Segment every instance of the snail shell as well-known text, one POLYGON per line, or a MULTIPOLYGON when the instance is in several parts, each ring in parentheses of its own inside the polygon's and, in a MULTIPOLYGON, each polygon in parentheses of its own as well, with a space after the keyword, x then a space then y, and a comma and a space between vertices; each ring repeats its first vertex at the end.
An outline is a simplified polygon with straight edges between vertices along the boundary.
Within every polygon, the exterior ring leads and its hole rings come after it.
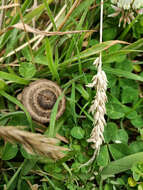
MULTIPOLYGON (((27 110, 30 114, 33 119, 42 123, 45 123, 50 121, 50 117, 52 109, 57 99, 62 93, 62 92, 59 86, 55 83, 49 80, 45 79, 41 79, 31 83, 28 87, 25 87, 22 93, 21 101, 27 110)), ((58 107, 56 118, 57 119, 62 115, 65 109, 65 97, 63 97, 60 101, 58 107)))

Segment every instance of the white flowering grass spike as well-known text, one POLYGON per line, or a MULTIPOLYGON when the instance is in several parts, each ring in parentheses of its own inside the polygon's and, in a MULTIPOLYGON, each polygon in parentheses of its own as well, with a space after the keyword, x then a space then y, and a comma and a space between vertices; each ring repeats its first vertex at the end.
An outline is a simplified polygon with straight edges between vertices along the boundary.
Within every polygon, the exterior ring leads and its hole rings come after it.
MULTIPOLYGON (((106 113, 106 109, 105 105, 107 100, 106 92, 107 88, 107 80, 105 72, 101 69, 100 64, 98 70, 97 75, 94 76, 92 80, 92 83, 89 84, 88 87, 94 87, 96 90, 96 95, 93 101, 89 111, 93 114, 94 120, 94 124, 93 122, 94 127, 91 133, 91 137, 87 141, 93 143, 92 147, 97 150, 98 153, 101 145, 104 140, 103 134, 104 130, 104 126, 106 125, 106 120, 105 122, 104 116, 106 113)), ((98 58, 95 62, 97 62, 98 58)), ((98 67, 98 63, 96 66, 98 67)))
MULTIPOLYGON (((97 153, 98 153, 102 144, 104 140, 103 134, 104 130, 104 126, 106 125, 106 120, 105 122, 104 116, 106 113, 106 109, 105 105, 107 100, 106 92, 107 88, 107 80, 105 72, 102 69, 102 54, 100 51, 100 55, 93 63, 97 68, 97 73, 94 77, 93 75, 92 83, 89 83, 87 86, 91 88, 93 88, 93 86, 96 90, 96 94, 93 101, 89 111, 92 113, 94 120, 93 125, 93 129, 91 133, 90 137, 87 141, 92 143, 92 148, 96 149, 95 150, 93 155, 91 159, 86 163, 80 166, 80 168, 89 164, 94 161, 95 158, 97 153)), ((100 22, 100 43, 102 43, 103 29, 103 0, 101 0, 100 22)))

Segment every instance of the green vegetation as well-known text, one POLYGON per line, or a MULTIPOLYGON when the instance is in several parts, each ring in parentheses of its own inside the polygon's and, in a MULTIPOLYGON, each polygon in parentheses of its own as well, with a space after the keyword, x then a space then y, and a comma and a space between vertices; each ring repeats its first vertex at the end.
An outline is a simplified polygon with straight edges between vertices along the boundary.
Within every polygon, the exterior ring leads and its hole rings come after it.
MULTIPOLYGON (((38 0, 38 4, 34 9, 32 0, 20 1, 20 6, 6 9, 1 9, 0 16, 3 10, 2 24, 0 32, 0 126, 24 126, 24 130, 45 134, 54 138, 57 132, 65 140, 61 140, 60 146, 66 147, 70 149, 70 153, 65 153, 65 157, 56 162, 46 157, 31 155, 27 153, 21 144, 12 144, 0 138, 0 189, 11 190, 28 190, 32 189, 39 190, 124 190, 143 190, 143 96, 142 92, 143 72, 143 15, 137 15, 137 19, 132 21, 129 25, 118 27, 120 16, 114 17, 107 17, 113 12, 110 0, 105 1, 104 6, 103 43, 99 44, 100 0, 83 0, 79 1, 69 0, 62 1, 58 0, 38 0), (60 119, 56 121, 56 115, 58 107, 59 98, 53 109, 50 122, 43 125, 32 120, 30 115, 22 104, 17 98, 18 93, 31 82, 43 78, 54 81, 61 87, 66 98, 66 108, 64 113, 60 119), (107 124, 104 131, 104 142, 97 157, 92 164, 83 167, 79 167, 88 161, 92 156, 94 152, 90 143, 87 142, 93 127, 93 117, 88 111, 96 93, 94 89, 88 88, 86 85, 91 82, 92 78, 96 73, 96 68, 93 62, 99 55, 102 50, 103 60, 103 69, 107 75, 108 81, 108 89, 107 91, 108 101, 106 105, 107 113, 106 118, 107 124), (55 34, 48 36, 44 31, 49 27, 50 23, 54 26, 50 28, 51 32, 62 31, 60 32, 71 31, 92 30, 84 32, 63 34, 64 35, 55 34), (74 9, 71 9, 75 2, 79 2, 74 9), (38 31, 41 31, 42 36, 36 37, 39 35, 38 31), (27 25, 31 27, 31 31, 28 31, 27 25), (65 7, 61 15, 57 15, 65 7), (17 23, 22 23, 17 28, 17 23), (44 38, 39 41, 40 37, 44 38)), ((12 4, 19 1, 13 0, 12 4)))

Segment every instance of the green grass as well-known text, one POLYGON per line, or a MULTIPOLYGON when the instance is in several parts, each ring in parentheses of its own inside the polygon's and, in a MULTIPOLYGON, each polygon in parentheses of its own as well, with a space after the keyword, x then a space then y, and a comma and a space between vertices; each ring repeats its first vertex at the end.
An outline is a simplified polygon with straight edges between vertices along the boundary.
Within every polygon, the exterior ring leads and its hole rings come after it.
MULTIPOLYGON (((68 34, 60 36, 57 35, 46 37, 46 35, 36 48, 32 48, 37 41, 37 39, 20 50, 16 50, 27 42, 27 38, 34 39, 34 34, 26 32, 23 30, 9 28, 15 24, 21 22, 18 8, 14 8, 6 9, 3 19, 2 30, 7 29, 0 37, 0 126, 25 126, 26 130, 32 131, 36 133, 40 131, 50 137, 55 137, 57 132, 60 136, 68 142, 63 141, 59 142, 60 146, 68 147, 71 151, 63 158, 55 162, 47 157, 36 156, 32 156, 25 151, 21 145, 12 144, 0 139, 0 189, 15 190, 30 190, 34 185, 38 184, 40 190, 118 190, 134 190, 140 188, 143 183, 143 161, 142 157, 143 151, 143 103, 142 93, 143 71, 142 63, 143 53, 143 15, 137 16, 135 20, 125 27, 118 27, 119 17, 109 18, 108 15, 112 12, 110 0, 107 0, 104 5, 104 20, 103 43, 99 44, 100 1, 98 0, 95 6, 95 0, 82 0, 79 4, 72 12, 62 27, 60 31, 89 30, 96 30, 96 32, 81 33, 75 34, 68 34), (60 101, 60 97, 53 108, 50 122, 43 125, 34 122, 26 109, 17 98, 18 93, 31 82, 43 78, 54 81, 61 87, 66 98, 66 108, 64 113, 60 119, 56 121, 56 114, 58 110, 58 105, 60 101), (104 136, 105 140, 101 148, 99 153, 92 164, 80 168, 80 166, 88 161, 92 156, 94 151, 91 146, 87 141, 93 128, 94 117, 88 112, 96 93, 95 89, 90 89, 86 85, 91 82, 92 78, 97 72, 96 67, 92 64, 102 51, 103 69, 107 75, 108 81, 108 89, 107 91, 108 101, 106 105, 107 113, 106 117, 107 125, 105 127, 104 136), (134 188, 131 183, 127 179, 136 180, 134 188)), ((35 9, 31 9, 34 1, 26 0, 20 6, 20 11, 22 15, 24 23, 32 27, 32 22, 34 18, 37 30, 46 30, 49 24, 53 24, 51 31, 57 31, 75 1, 71 0, 60 1, 48 0, 38 0, 38 5, 35 9), (55 22, 56 17, 64 5, 67 5, 62 15, 55 22)))

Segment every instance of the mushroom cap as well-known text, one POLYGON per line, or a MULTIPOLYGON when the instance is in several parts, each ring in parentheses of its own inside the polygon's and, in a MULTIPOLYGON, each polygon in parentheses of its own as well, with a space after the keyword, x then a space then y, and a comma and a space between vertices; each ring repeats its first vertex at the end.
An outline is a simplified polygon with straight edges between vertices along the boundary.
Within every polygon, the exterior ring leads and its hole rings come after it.
MULTIPOLYGON (((27 110, 30 114, 33 119, 40 122, 41 123, 45 123, 50 121, 50 118, 51 112, 58 98, 58 97, 62 95, 62 91, 61 89, 56 83, 46 79, 40 79, 29 84, 29 86, 24 88, 22 92, 22 96, 21 100, 23 104, 27 110)), ((56 119, 58 119, 63 113, 65 109, 65 96, 63 95, 62 99, 59 101, 57 115, 56 114, 56 119)))

